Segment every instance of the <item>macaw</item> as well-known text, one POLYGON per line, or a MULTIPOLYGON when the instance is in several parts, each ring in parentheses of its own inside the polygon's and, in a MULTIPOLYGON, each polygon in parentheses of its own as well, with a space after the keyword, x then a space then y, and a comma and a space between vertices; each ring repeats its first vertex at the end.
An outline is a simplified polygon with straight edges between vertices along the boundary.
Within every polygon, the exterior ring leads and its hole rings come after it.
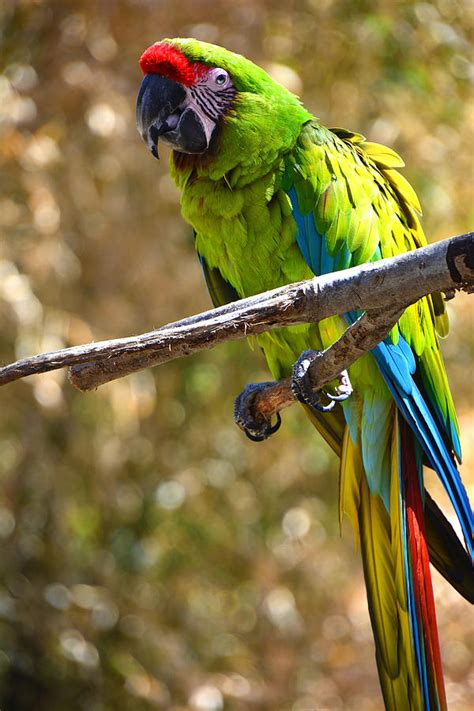
MULTIPOLYGON (((195 245, 213 302, 218 305, 291 283, 405 252, 427 244, 420 223, 421 206, 413 189, 397 170, 405 164, 394 151, 347 130, 325 128, 296 97, 248 59, 223 48, 193 39, 165 39, 149 47, 139 59, 144 76, 137 100, 137 127, 152 154, 157 158, 159 140, 172 149, 169 171, 181 192, 181 214, 194 229, 195 245)), ((340 456, 339 516, 348 515, 360 546, 380 684, 387 709, 446 709, 446 701, 429 563, 430 559, 463 596, 473 601, 473 514, 455 462, 461 459, 457 420, 437 339, 447 334, 447 320, 442 295, 433 294, 408 307, 385 340, 348 369, 353 392, 328 391, 332 406, 323 406, 302 386, 299 392, 317 429, 340 456), (423 486, 423 464, 434 468, 446 489, 460 523, 467 551, 423 486)), ((314 323, 273 330, 256 338, 276 379, 291 375, 301 353, 319 352, 335 341, 359 314, 347 313, 314 323)))

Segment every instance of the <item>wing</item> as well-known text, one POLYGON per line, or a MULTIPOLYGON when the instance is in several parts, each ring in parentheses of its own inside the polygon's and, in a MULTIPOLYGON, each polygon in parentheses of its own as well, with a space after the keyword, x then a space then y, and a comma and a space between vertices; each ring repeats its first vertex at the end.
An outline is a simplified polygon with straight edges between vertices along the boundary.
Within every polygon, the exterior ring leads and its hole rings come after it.
MULTIPOLYGON (((340 129, 328 130, 316 124, 309 124, 303 129, 297 149, 286 159, 283 187, 290 198, 298 229, 297 241, 305 260, 316 275, 327 273, 402 253, 427 244, 418 218, 420 206, 414 190, 395 168, 403 166, 403 162, 396 153, 380 145, 366 142, 362 136, 340 129)), ((372 351, 373 355, 398 407, 416 435, 430 464, 438 473, 457 513, 467 545, 472 554, 472 514, 468 499, 452 456, 461 457, 457 421, 435 329, 442 335, 447 334, 447 320, 439 294, 422 299, 408 308, 387 339, 372 351)), ((347 321, 352 321, 358 314, 346 314, 347 321)))

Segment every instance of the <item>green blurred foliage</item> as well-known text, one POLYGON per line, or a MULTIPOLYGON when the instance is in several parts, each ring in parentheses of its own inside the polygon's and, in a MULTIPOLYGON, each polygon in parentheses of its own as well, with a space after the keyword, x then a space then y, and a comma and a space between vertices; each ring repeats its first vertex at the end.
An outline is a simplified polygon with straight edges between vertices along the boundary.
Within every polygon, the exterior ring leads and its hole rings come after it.
MULTIPOLYGON (((262 357, 240 342, 116 382, 88 395, 73 391, 62 371, 32 378, 2 389, 0 419, 0 703, 2 710, 127 709, 258 710, 381 709, 360 562, 348 527, 340 538, 337 521, 337 461, 297 410, 287 412, 279 435, 261 446, 248 442, 232 423, 232 400, 245 383, 267 378, 262 357)), ((472 6, 468 0, 405 1, 401 0, 242 0, 120 0, 6 0, 0 7, 1 44, 0 107, 0 356, 4 362, 43 350, 138 332, 210 307, 188 228, 180 218, 178 197, 165 165, 151 159, 134 128, 134 101, 141 79, 137 59, 146 46, 165 36, 197 36, 248 55, 297 92, 325 124, 345 126, 392 146, 408 159, 406 174, 421 195, 427 233, 432 240, 467 230, 473 223, 472 171, 473 120, 472 6)), ((470 608, 435 574, 440 633, 451 709, 469 709, 474 692, 472 673, 474 633, 470 608)), ((443 345, 460 415, 466 461, 462 474, 473 495, 472 363, 474 344, 472 313, 466 296, 452 303, 452 335, 443 345)))

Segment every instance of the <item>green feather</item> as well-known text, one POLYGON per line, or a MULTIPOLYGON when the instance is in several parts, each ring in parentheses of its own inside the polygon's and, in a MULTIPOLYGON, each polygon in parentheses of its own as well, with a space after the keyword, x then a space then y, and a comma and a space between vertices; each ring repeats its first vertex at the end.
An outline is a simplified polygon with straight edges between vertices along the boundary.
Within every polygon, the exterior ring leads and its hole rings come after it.
POLYGON ((392 170, 385 170, 384 173, 392 186, 402 201, 414 209, 417 213, 421 214, 422 210, 417 196, 414 190, 410 184, 398 171, 392 170))
POLYGON ((405 164, 403 160, 396 152, 385 146, 377 143, 369 142, 364 142, 363 145, 364 152, 376 163, 379 168, 391 168, 404 167, 405 164))

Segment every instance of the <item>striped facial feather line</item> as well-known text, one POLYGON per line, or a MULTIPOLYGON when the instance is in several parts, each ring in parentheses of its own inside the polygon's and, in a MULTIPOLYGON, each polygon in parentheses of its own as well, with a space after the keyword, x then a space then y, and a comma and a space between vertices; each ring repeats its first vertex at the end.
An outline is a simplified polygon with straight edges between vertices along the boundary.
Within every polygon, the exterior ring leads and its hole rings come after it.
POLYGON ((201 87, 199 91, 193 91, 191 88, 191 93, 198 106, 209 119, 216 120, 219 116, 223 107, 223 103, 218 101, 217 97, 214 97, 212 92, 205 87, 201 87))
POLYGON ((220 91, 215 91, 210 88, 202 81, 195 86, 189 88, 191 95, 199 107, 208 118, 215 121, 221 117, 231 105, 236 93, 234 87, 228 87, 220 91))

